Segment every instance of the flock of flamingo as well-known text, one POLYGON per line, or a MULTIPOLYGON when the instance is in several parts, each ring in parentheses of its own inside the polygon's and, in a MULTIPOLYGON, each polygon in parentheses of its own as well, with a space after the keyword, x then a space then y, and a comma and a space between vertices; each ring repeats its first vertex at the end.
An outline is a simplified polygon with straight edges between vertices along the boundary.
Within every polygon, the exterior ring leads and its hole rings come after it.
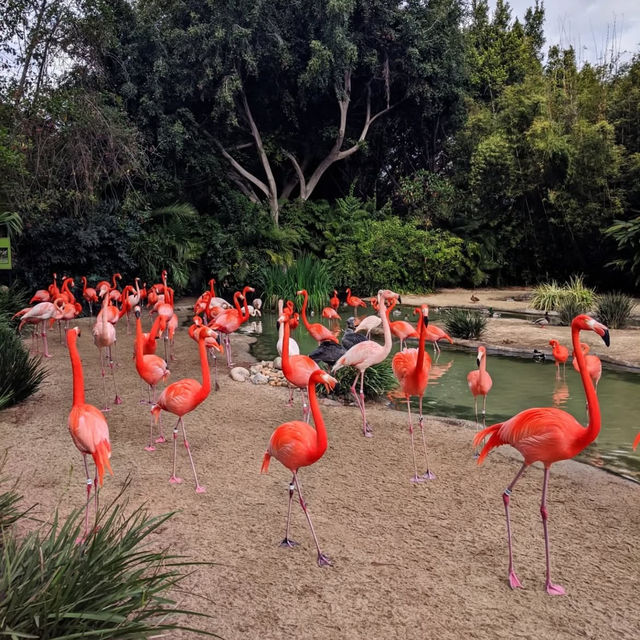
MULTIPOLYGON (((373 437, 373 429, 367 419, 363 386, 366 369, 384 361, 391 352, 393 335, 400 340, 400 351, 393 356, 391 365, 407 403, 413 470, 411 482, 420 483, 436 478, 429 466, 422 406, 432 361, 424 345, 431 340, 436 352, 438 339, 453 340, 441 329, 429 324, 429 308, 425 303, 413 311, 418 317, 416 326, 402 320, 392 321, 390 317, 399 295, 389 290, 382 290, 370 301, 377 314, 357 318, 358 309, 367 305, 347 289, 346 303, 356 311, 339 343, 336 328, 340 303, 336 290, 321 315, 335 323, 333 331, 320 323, 310 323, 307 314, 308 295, 304 289, 296 293, 303 299, 298 313, 293 301, 279 301, 279 336, 277 348, 282 357, 282 371, 290 387, 289 406, 295 389, 301 390, 303 401, 302 420, 288 421, 277 427, 270 438, 260 471, 267 472, 272 456, 291 472, 286 530, 280 546, 291 547, 297 544, 288 535, 294 492, 308 521, 317 551, 318 566, 332 564, 321 550, 298 480, 299 469, 317 462, 327 449, 327 432, 316 394, 316 386, 321 383, 330 392, 338 381, 317 363, 328 364, 332 373, 346 366, 356 370, 351 392, 361 415, 363 436, 373 437), (318 349, 304 356, 291 334, 301 319, 309 334, 318 342, 318 349), (418 418, 424 458, 424 471, 419 473, 414 442, 414 426, 410 398, 418 398, 418 418), (383 343, 370 339, 370 331, 382 327, 383 343), (417 348, 407 348, 404 343, 411 338, 419 340, 417 348)), ((135 316, 135 367, 141 379, 149 386, 148 399, 140 402, 151 406, 149 438, 144 450, 154 451, 158 443, 166 442, 159 419, 162 410, 178 417, 173 430, 173 462, 169 483, 183 482, 176 474, 177 444, 180 430, 193 472, 197 494, 206 490, 200 485, 183 418, 205 400, 212 388, 208 357, 214 358, 216 390, 218 386, 216 353, 226 353, 227 365, 233 367, 230 337, 252 315, 260 314, 261 302, 257 297, 250 306, 246 295, 255 290, 248 286, 233 295, 233 305, 214 294, 215 279, 196 302, 189 334, 198 344, 202 382, 188 378, 172 382, 156 398, 158 385, 169 377, 168 361, 174 359, 172 343, 178 320, 173 304, 173 291, 167 284, 167 273, 163 270, 161 283, 140 288, 139 279, 119 292, 117 285, 120 273, 90 289, 84 276, 82 296, 89 306, 94 343, 99 348, 105 405, 102 411, 85 402, 83 371, 77 345, 79 328, 65 330, 73 377, 73 401, 68 423, 73 442, 83 456, 87 490, 83 542, 89 534, 89 511, 92 489, 97 507, 97 485, 102 485, 105 469, 110 471, 111 446, 105 412, 109 411, 105 379, 105 361, 111 370, 115 395, 114 405, 119 403, 114 367, 117 321, 126 315, 128 332, 130 312, 135 316), (146 298, 150 313, 158 314, 148 334, 142 331, 141 306, 146 298), (157 339, 164 338, 165 358, 155 355, 157 339), (96 472, 92 480, 86 456, 93 456, 96 472), (93 303, 102 305, 93 322, 93 303)), ((524 456, 521 468, 503 493, 509 552, 508 580, 512 589, 522 586, 514 570, 509 507, 512 490, 527 468, 535 462, 543 462, 544 474, 540 511, 543 523, 546 557, 546 591, 553 596, 566 593, 562 587, 551 582, 546 500, 550 466, 555 462, 572 458, 597 438, 602 423, 596 389, 601 373, 601 363, 579 339, 580 331, 593 331, 609 346, 608 328, 587 315, 579 315, 570 323, 574 366, 580 375, 587 400, 588 424, 585 428, 572 415, 558 408, 530 408, 503 422, 486 427, 486 399, 493 383, 487 370, 485 346, 477 348, 477 369, 468 374, 468 386, 473 395, 478 426, 478 397, 482 397, 482 429, 478 428, 472 442, 479 465, 493 448, 509 443, 524 456)), ((59 290, 55 273, 53 283, 33 296, 34 306, 19 311, 20 328, 26 323, 34 324, 34 349, 38 351, 41 336, 44 356, 48 358, 47 329, 56 321, 67 323, 83 310, 73 295, 74 280, 65 278, 59 290)), ((558 378, 569 356, 568 348, 551 339, 558 378)), ((640 442, 640 432, 633 443, 634 450, 640 442)))

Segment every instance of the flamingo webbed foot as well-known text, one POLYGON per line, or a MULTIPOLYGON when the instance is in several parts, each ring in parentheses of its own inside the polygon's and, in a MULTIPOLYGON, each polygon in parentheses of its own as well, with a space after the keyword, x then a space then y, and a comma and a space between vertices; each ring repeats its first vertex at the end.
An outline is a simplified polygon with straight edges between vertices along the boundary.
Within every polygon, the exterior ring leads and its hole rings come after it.
POLYGON ((111 411, 111 408, 107 406, 100 410, 103 412, 106 413, 111 411))
POLYGON ((517 576, 513 570, 509 570, 509 579, 510 587, 513 589, 519 588, 523 588, 523 587, 517 576))
POLYGON ((420 483, 424 482, 425 479, 423 477, 416 475, 414 475, 410 480, 410 482, 415 483, 420 483))
POLYGON ((328 557, 321 553, 318 553, 318 557, 317 560, 318 566, 322 567, 325 566, 332 566, 332 563, 328 557))
POLYGON ((167 442, 165 437, 162 435, 155 439, 155 443, 165 443, 167 442))
POLYGON ((148 445, 143 448, 147 451, 150 452, 157 450, 156 449, 156 447, 152 445, 148 445))
POLYGON ((431 480, 436 479, 436 475, 432 472, 429 470, 427 470, 422 476, 423 479, 426 480, 431 480))
POLYGON ((549 581, 547 581, 546 590, 549 595, 565 595, 566 593, 565 589, 562 586, 553 584, 549 581))
POLYGON ((54 357, 50 354, 45 353, 45 354, 42 355, 46 358, 49 358, 54 357))
POLYGON ((181 484, 183 481, 183 479, 178 477, 174 475, 172 475, 169 480, 169 483, 172 484, 181 484))
POLYGON ((120 396, 116 395, 115 400, 114 398, 114 403, 115 405, 119 405, 122 404, 122 400, 120 396))
POLYGON ((285 548, 294 548, 294 547, 299 545, 299 543, 295 541, 285 537, 279 544, 280 547, 285 548))
POLYGON ((195 492, 199 494, 204 493, 206 492, 206 488, 204 486, 198 485, 197 484, 195 491, 195 492))

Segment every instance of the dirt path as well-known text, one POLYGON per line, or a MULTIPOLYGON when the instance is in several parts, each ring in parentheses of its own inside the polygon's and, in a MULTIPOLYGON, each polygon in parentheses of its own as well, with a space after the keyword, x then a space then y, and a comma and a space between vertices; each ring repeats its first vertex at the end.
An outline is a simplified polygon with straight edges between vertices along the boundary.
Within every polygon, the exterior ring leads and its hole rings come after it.
MULTIPOLYGON (((133 506, 144 503, 153 514, 179 511, 150 543, 215 564, 198 568, 179 604, 208 612, 211 620, 190 620, 228 639, 377 639, 542 638, 638 638, 640 634, 640 536, 640 486, 573 461, 553 466, 549 502, 554 579, 567 588, 568 596, 553 598, 544 593, 544 548, 539 513, 542 471, 535 467, 521 481, 512 496, 515 562, 525 589, 511 592, 506 581, 507 554, 501 493, 520 465, 507 449, 495 450, 481 468, 471 458, 472 428, 452 421, 427 419, 428 440, 436 481, 416 486, 410 484, 411 464, 406 415, 378 405, 369 407, 376 437, 366 441, 359 433, 359 411, 354 407, 323 406, 329 437, 328 453, 315 465, 300 472, 319 540, 335 566, 323 569, 316 567, 313 543, 299 506, 294 504, 292 537, 302 544, 291 551, 277 547, 284 531, 289 473, 275 460, 267 476, 258 472, 270 434, 280 422, 300 418, 299 400, 292 409, 285 408, 286 390, 233 382, 223 374, 222 388, 185 419, 205 495, 196 495, 184 448, 179 448, 179 471, 186 480, 182 486, 169 486, 171 451, 167 444, 150 454, 144 451, 149 409, 139 404, 141 386, 131 360, 132 338, 119 328, 120 382, 124 403, 109 413, 115 477, 106 477, 102 500, 115 496, 127 477, 132 478, 128 496, 133 506)), ((57 505, 64 513, 83 503, 84 484, 81 460, 65 427, 71 400, 71 377, 67 351, 53 340, 49 378, 35 398, 0 413, 0 440, 8 450, 5 473, 16 479, 27 504, 38 502, 37 515, 48 519, 57 505)), ((84 319, 79 345, 86 373, 88 402, 101 404, 97 353, 84 319)), ((172 364, 172 380, 200 375, 196 347, 182 327, 177 334, 178 362, 172 364)), ((532 328, 547 340, 551 331, 532 328)))

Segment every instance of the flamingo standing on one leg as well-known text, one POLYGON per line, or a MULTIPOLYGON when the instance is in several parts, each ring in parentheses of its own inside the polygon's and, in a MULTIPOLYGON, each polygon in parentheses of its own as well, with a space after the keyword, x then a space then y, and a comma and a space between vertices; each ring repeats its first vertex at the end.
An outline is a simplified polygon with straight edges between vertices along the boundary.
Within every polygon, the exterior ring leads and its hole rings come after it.
POLYGON ((209 394, 211 387, 210 374, 207 359, 206 346, 205 342, 207 338, 216 337, 214 331, 205 326, 200 332, 198 340, 202 379, 202 385, 197 380, 187 378, 174 382, 165 388, 151 411, 157 424, 162 409, 179 417, 173 431, 174 450, 172 475, 168 481, 173 484, 180 484, 183 480, 176 476, 176 467, 178 426, 182 425, 183 437, 183 442, 188 454, 193 471, 197 493, 205 493, 205 487, 200 485, 183 421, 183 416, 190 412, 203 402, 209 394))
POLYGON ((118 394, 115 377, 114 363, 111 351, 111 347, 116 344, 116 329, 114 325, 108 321, 108 315, 107 311, 109 303, 109 298, 106 294, 103 299, 101 312, 92 328, 94 343, 99 349, 105 406, 103 411, 110 411, 107 400, 105 375, 104 358, 103 349, 107 350, 108 361, 112 376, 114 386, 115 396, 114 404, 118 405, 123 402, 118 394))
POLYGON ((416 483, 429 479, 434 479, 435 475, 429 469, 423 423, 424 419, 422 409, 423 396, 429 381, 429 372, 431 365, 431 359, 425 351, 426 331, 428 324, 428 305, 422 304, 420 309, 415 309, 414 313, 420 313, 420 320, 419 343, 418 348, 406 349, 395 354, 392 360, 392 367, 394 374, 399 381, 407 402, 409 427, 414 468, 414 475, 411 481, 416 483), (425 460, 426 472, 422 475, 418 475, 414 444, 410 397, 416 395, 419 399, 419 424, 422 436, 425 460))
POLYGON ((94 490, 96 515, 98 508, 98 483, 102 486, 105 467, 113 476, 109 458, 111 454, 108 425, 103 415, 96 407, 85 402, 84 383, 81 360, 77 348, 77 339, 80 334, 80 328, 76 327, 66 332, 66 339, 71 361, 73 380, 73 400, 72 407, 68 420, 68 426, 73 442, 83 456, 83 460, 86 474, 87 499, 85 517, 85 528, 84 535, 80 540, 86 539, 88 532, 88 524, 89 508, 92 485, 94 490), (92 456, 96 467, 94 479, 90 478, 86 457, 88 453, 92 456))
POLYGON ((270 458, 274 457, 294 474, 289 486, 289 497, 288 512, 285 537, 279 546, 290 547, 298 544, 289 538, 289 530, 291 510, 294 486, 298 493, 300 504, 308 521, 317 549, 317 561, 319 566, 326 566, 331 565, 330 561, 321 551, 306 504, 302 496, 297 474, 300 467, 312 465, 323 456, 327 447, 327 435, 323 418, 318 403, 315 390, 316 384, 323 384, 327 390, 332 390, 337 381, 326 372, 318 368, 310 375, 308 383, 308 393, 315 429, 306 422, 300 421, 292 421, 281 424, 272 434, 267 451, 264 456, 260 473, 267 473, 269 466, 270 458))
MULTIPOLYGON (((157 385, 161 380, 166 382, 170 374, 167 364, 163 359, 155 355, 143 355, 143 337, 140 313, 140 307, 136 306, 134 310, 136 321, 135 356, 135 363, 136 369, 139 375, 149 386, 153 394, 152 402, 155 406, 157 385)), ((153 418, 151 415, 150 426, 149 443, 144 450, 151 451, 155 450, 153 435, 153 418)), ((160 425, 159 432, 159 436, 155 439, 155 443, 161 443, 166 442, 159 420, 158 423, 160 425)))
POLYGON ((347 295, 346 300, 347 304, 354 307, 355 311, 355 316, 357 319, 358 307, 362 307, 366 308, 366 303, 360 298, 356 296, 352 296, 350 288, 347 288, 346 291, 347 295))
POLYGON ((302 295, 304 299, 302 309, 302 317, 303 323, 309 333, 313 339, 320 343, 324 341, 330 341, 338 343, 337 337, 325 326, 319 323, 309 323, 306 312, 308 300, 308 292, 305 289, 297 291, 297 295, 302 295))
POLYGON ((334 372, 345 366, 353 366, 358 370, 352 386, 351 391, 361 411, 363 423, 363 435, 370 438, 373 434, 371 426, 367 423, 364 396, 364 374, 367 368, 384 361, 391 351, 392 341, 388 318, 385 312, 385 300, 397 300, 399 295, 389 290, 379 290, 377 299, 384 332, 384 346, 372 340, 366 340, 353 346, 337 361, 331 370, 334 372), (360 396, 356 391, 356 384, 360 376, 360 396))
POLYGON ((507 527, 509 554, 509 580, 511 588, 517 588, 522 586, 514 571, 509 511, 510 496, 516 483, 528 467, 539 460, 544 466, 544 477, 540 509, 544 530, 546 561, 546 590, 549 595, 561 595, 566 592, 562 587, 551 582, 549 540, 547 524, 548 515, 546 501, 550 466, 555 462, 572 458, 597 438, 601 425, 600 408, 593 384, 586 368, 585 356, 580 348, 579 333, 583 330, 595 331, 609 346, 609 332, 606 326, 583 314, 574 318, 571 324, 572 341, 587 401, 589 422, 586 428, 567 412, 556 408, 533 408, 525 410, 503 423, 499 423, 485 428, 474 436, 474 446, 478 445, 484 437, 490 436, 478 458, 478 465, 482 462, 492 448, 508 443, 523 455, 524 462, 513 480, 503 494, 507 527))
POLYGON ((568 348, 562 345, 557 341, 557 340, 553 339, 548 342, 552 347, 552 355, 553 355, 556 367, 556 379, 560 379, 560 374, 559 365, 562 364, 563 366, 563 375, 565 372, 565 367, 569 354, 568 348))
POLYGON ((477 399, 480 394, 483 398, 483 406, 482 410, 483 422, 483 429, 486 425, 486 398, 488 393, 492 387, 492 379, 486 369, 486 347, 480 346, 477 353, 477 361, 478 369, 468 373, 467 380, 469 388, 474 397, 474 405, 476 420, 476 432, 479 424, 478 419, 477 399))

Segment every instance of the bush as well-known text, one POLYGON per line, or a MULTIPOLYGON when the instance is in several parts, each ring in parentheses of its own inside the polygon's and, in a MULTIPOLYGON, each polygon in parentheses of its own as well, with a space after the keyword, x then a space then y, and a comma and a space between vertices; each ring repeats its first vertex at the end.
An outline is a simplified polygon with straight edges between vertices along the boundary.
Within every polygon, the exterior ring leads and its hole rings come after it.
POLYGON ((596 302, 596 314, 599 320, 609 328, 618 329, 624 328, 627 324, 631 315, 634 305, 632 298, 620 292, 612 292, 614 293, 603 294, 597 297, 596 302))
POLYGON ((161 631, 189 628, 167 621, 167 617, 178 614, 201 615, 195 612, 176 610, 166 594, 187 576, 181 569, 192 564, 179 557, 153 551, 143 545, 148 535, 159 529, 172 515, 151 517, 140 507, 127 516, 127 504, 117 500, 99 511, 97 522, 99 526, 82 545, 75 542, 84 527, 83 509, 75 510, 65 521, 55 515, 52 522, 19 540, 13 530, 4 532, 0 554, 0 617, 4 634, 11 637, 51 639, 76 638, 146 638, 161 631))
POLYGON ((531 302, 533 308, 542 311, 552 311, 558 308, 560 303, 566 292, 564 288, 560 286, 554 279, 551 283, 544 283, 534 288, 533 294, 531 302))
POLYGON ((567 310, 579 308, 584 310, 578 313, 583 313, 589 311, 593 306, 595 299, 595 294, 593 290, 584 286, 584 280, 582 275, 572 276, 568 282, 561 286, 555 281, 537 286, 534 290, 532 301, 533 308, 543 311, 561 310, 562 306, 566 306, 567 310), (572 299, 573 303, 565 302, 572 299))
POLYGON ((566 326, 570 325, 575 316, 588 312, 591 306, 592 305, 587 305, 585 301, 571 296, 566 296, 560 304, 558 311, 561 324, 566 326))
POLYGON ((7 325, 0 321, 0 366, 0 409, 16 404, 27 398, 37 390, 47 373, 43 366, 39 357, 30 357, 28 352, 19 336, 7 325))
MULTIPOLYGON (((28 296, 27 291, 16 284, 13 284, 9 287, 0 286, 0 322, 10 323, 11 317, 18 311, 27 306, 28 302, 28 296)), ((20 322, 16 319, 14 323, 20 322)))
MULTIPOLYGON (((383 396, 397 387, 398 383, 394 375, 391 366, 386 361, 368 368, 365 372, 363 389, 366 398, 373 399, 383 396)), ((348 400, 352 398, 351 389, 354 380, 358 370, 353 367, 344 367, 332 374, 338 381, 332 393, 344 399, 348 400)), ((326 395, 326 390, 322 387, 318 387, 318 391, 319 395, 326 395)), ((359 391, 359 382, 356 386, 357 393, 359 391)), ((322 368, 326 368, 322 363, 322 368)))
POLYGON ((451 336, 466 339, 479 339, 486 328, 486 318, 478 312, 455 308, 444 311, 444 320, 447 331, 451 336))
POLYGON ((595 295, 594 290, 584 286, 584 281, 583 276, 571 276, 570 280, 564 285, 567 292, 566 295, 572 297, 578 305, 585 309, 585 312, 590 310, 593 306, 595 301, 595 295))

